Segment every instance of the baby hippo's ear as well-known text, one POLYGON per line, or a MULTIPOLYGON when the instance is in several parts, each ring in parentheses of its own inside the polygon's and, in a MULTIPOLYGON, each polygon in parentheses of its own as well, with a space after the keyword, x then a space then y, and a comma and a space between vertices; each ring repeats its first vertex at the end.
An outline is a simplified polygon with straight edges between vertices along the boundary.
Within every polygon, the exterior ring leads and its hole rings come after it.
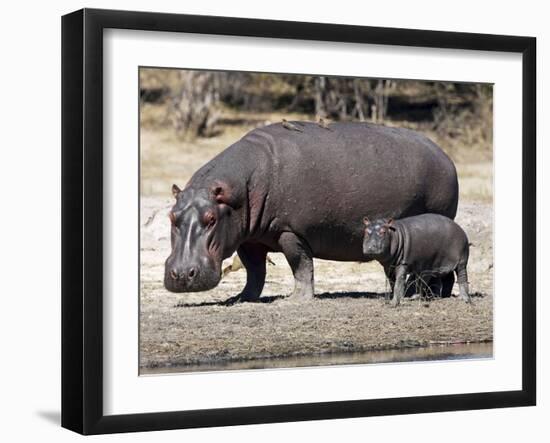
POLYGON ((396 229, 394 225, 393 226, 394 220, 393 218, 390 218, 385 225, 387 228, 393 231, 397 230, 396 229))
POLYGON ((370 219, 369 221, 368 217, 365 216, 363 219, 363 222, 365 226, 369 226, 370 224, 370 219))
POLYGON ((172 187, 172 193, 175 199, 176 197, 176 200, 178 195, 181 191, 181 189, 175 184, 173 184, 172 187))

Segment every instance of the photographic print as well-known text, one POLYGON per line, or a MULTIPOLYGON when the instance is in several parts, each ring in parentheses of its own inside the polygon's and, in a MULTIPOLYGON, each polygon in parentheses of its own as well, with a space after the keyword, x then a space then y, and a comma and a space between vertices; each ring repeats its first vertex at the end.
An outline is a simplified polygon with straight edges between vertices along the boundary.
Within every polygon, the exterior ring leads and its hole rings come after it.
POLYGON ((62 426, 83 434, 97 434, 528 406, 536 404, 536 38, 528 37, 143 12, 84 9, 62 16, 62 426))
POLYGON ((493 357, 493 97, 491 84, 268 73, 234 72, 139 67, 140 216, 139 375, 172 373, 481 358, 493 357))

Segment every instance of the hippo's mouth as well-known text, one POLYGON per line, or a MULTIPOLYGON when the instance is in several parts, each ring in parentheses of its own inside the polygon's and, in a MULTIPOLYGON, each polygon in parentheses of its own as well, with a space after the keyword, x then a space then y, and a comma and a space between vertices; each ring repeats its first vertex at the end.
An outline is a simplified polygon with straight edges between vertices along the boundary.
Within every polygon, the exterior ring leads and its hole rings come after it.
POLYGON ((174 293, 197 292, 207 291, 213 289, 218 285, 221 279, 221 262, 220 265, 210 268, 205 267, 197 268, 191 277, 183 275, 178 276, 173 273, 168 271, 168 267, 165 271, 164 285, 167 290, 174 293))

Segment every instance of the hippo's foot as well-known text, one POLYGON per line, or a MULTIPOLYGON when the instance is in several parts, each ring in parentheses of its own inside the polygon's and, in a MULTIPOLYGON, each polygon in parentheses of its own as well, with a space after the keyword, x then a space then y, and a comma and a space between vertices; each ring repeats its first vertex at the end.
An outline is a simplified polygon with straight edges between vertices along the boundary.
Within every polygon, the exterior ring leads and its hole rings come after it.
POLYGON ((390 303, 390 305, 392 308, 396 308, 398 307, 400 303, 399 299, 397 299, 393 298, 390 303))
POLYGON ((240 294, 230 298, 226 301, 225 305, 231 305, 242 302, 258 302, 265 282, 267 249, 264 245, 252 243, 245 243, 240 246, 237 251, 239 257, 247 272, 247 280, 246 285, 240 294))
POLYGON ((296 285, 290 297, 294 298, 305 299, 313 299, 314 297, 314 291, 312 286, 310 285, 306 285, 302 286, 300 285, 296 285))
POLYGON ((259 295, 257 296, 251 294, 243 291, 239 294, 235 296, 231 297, 224 302, 224 305, 229 306, 233 305, 237 303, 248 302, 258 302, 260 298, 259 295))
POLYGON ((257 302, 260 298, 260 293, 255 293, 247 291, 242 292, 236 296, 239 300, 241 302, 257 302))

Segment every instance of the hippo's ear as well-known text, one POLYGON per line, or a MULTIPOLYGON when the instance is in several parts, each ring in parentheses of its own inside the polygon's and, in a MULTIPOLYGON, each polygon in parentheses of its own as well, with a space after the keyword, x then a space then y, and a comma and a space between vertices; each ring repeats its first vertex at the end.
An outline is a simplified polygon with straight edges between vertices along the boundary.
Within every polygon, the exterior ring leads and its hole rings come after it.
POLYGON ((396 230, 395 226, 393 225, 394 221, 393 217, 392 219, 391 217, 385 224, 386 227, 391 230, 394 231, 396 230))
POLYGON ((227 185, 226 183, 216 182, 211 189, 211 193, 215 201, 220 204, 225 204, 235 209, 240 206, 238 203, 240 200, 236 194, 234 189, 227 185))
POLYGON ((181 189, 175 184, 173 184, 172 187, 172 193, 175 199, 178 195, 181 191, 181 189))
POLYGON ((365 216, 363 219, 363 222, 365 226, 369 226, 370 224, 370 219, 369 221, 368 217, 365 216))

